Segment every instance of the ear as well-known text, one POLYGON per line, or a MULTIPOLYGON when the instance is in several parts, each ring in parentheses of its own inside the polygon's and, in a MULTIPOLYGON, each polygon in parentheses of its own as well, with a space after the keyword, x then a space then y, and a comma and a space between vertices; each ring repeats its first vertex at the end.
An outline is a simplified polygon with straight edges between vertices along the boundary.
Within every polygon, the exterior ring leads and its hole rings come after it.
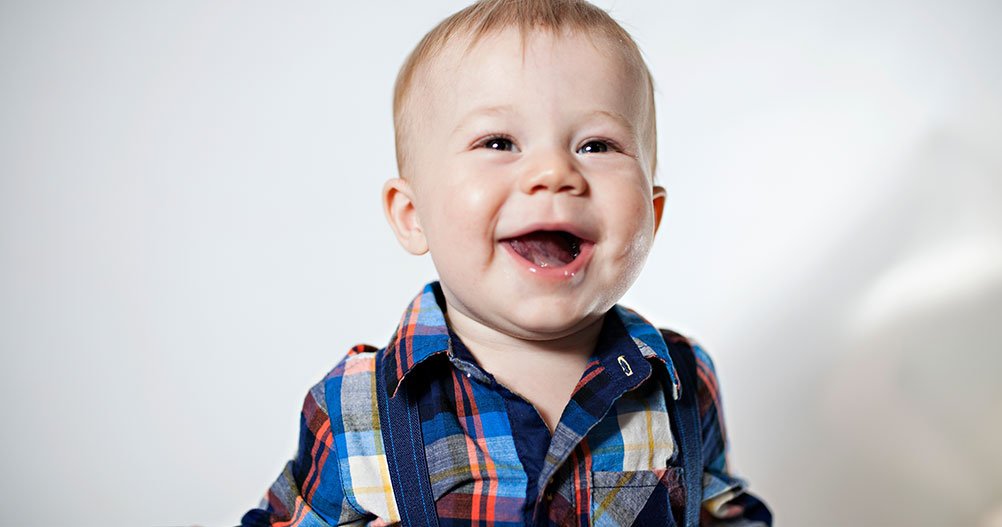
POLYGON ((655 215, 655 220, 654 233, 656 234, 660 225, 664 209, 666 198, 666 191, 663 187, 654 185, 653 190, 653 198, 652 202, 655 215))
POLYGON ((428 244, 421 227, 415 206, 413 190, 409 183, 401 178, 395 178, 387 181, 384 185, 382 192, 383 208, 387 219, 399 242, 405 250, 415 255, 420 255, 428 252, 428 244))

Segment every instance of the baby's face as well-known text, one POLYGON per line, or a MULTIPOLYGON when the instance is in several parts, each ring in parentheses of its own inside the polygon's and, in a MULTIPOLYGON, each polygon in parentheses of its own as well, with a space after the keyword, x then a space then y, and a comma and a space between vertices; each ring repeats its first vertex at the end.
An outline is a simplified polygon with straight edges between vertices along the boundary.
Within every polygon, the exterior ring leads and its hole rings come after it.
MULTIPOLYGON (((594 322, 615 303, 635 280, 649 252, 664 199, 663 189, 653 187, 649 153, 642 151, 649 96, 643 76, 600 38, 573 34, 559 36, 539 31, 529 34, 524 47, 518 30, 487 36, 465 54, 466 42, 450 44, 417 79, 410 117, 414 123, 408 139, 409 189, 415 208, 413 221, 419 242, 425 242, 439 273, 448 307, 485 326, 522 339, 545 340, 568 335, 594 322)), ((413 237, 405 245, 415 253, 423 250, 413 237)))

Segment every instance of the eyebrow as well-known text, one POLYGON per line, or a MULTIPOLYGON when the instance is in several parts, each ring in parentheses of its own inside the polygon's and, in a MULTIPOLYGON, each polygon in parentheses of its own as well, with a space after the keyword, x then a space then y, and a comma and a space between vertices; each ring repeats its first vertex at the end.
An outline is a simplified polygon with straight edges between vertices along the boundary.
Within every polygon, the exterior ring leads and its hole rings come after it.
MULTIPOLYGON (((475 108, 462 117, 457 125, 452 131, 453 135, 465 128, 472 119, 484 115, 495 115, 513 112, 513 107, 510 105, 494 105, 475 108)), ((636 127, 631 124, 630 120, 618 112, 605 110, 594 110, 585 115, 587 120, 596 116, 601 116, 610 119, 631 132, 632 135, 636 135, 639 131, 636 127)))
POLYGON ((493 106, 478 107, 465 114, 459 121, 457 125, 452 131, 452 135, 466 127, 470 121, 477 117, 484 115, 494 115, 498 114, 509 113, 513 111, 513 107, 510 105, 495 105, 493 106))
POLYGON ((599 115, 604 116, 615 121, 620 125, 632 132, 636 133, 635 127, 631 123, 629 119, 617 112, 602 110, 595 110, 589 113, 589 116, 599 115))

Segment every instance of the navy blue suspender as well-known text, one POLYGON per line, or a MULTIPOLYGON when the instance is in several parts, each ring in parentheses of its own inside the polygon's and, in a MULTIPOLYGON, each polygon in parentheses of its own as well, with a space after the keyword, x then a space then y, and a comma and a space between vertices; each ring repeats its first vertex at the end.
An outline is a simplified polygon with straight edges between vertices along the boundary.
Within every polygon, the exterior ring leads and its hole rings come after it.
POLYGON ((417 400, 408 393, 408 385, 399 385, 395 396, 389 396, 386 389, 383 355, 385 350, 378 350, 376 356, 376 389, 380 420, 380 426, 391 482, 399 514, 403 525, 407 527, 437 527, 439 523, 428 471, 420 417, 417 400))
MULTIPOLYGON (((699 527, 702 496, 702 485, 703 467, 700 419, 696 396, 697 376, 694 352, 689 344, 683 340, 672 338, 672 334, 662 330, 662 334, 668 347, 669 353, 680 379, 681 387, 681 397, 671 405, 671 420, 674 425, 681 444, 681 458, 683 462, 686 501, 684 517, 684 527, 699 527)), ((672 400, 670 394, 666 393, 666 402, 672 400)))

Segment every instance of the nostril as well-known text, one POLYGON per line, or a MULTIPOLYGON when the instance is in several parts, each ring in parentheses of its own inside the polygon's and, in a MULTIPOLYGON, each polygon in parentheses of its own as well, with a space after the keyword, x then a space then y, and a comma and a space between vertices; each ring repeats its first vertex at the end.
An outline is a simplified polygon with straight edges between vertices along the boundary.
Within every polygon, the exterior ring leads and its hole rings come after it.
POLYGON ((538 191, 567 192, 576 195, 583 194, 587 188, 587 184, 584 178, 575 168, 569 166, 559 169, 548 169, 539 171, 527 178, 526 184, 523 188, 529 193, 533 193, 538 191))
MULTIPOLYGON (((585 187, 583 184, 574 184, 568 183, 563 186, 559 191, 565 191, 570 192, 576 194, 582 194, 585 187)), ((580 178, 581 182, 583 182, 583 178, 580 178)))

